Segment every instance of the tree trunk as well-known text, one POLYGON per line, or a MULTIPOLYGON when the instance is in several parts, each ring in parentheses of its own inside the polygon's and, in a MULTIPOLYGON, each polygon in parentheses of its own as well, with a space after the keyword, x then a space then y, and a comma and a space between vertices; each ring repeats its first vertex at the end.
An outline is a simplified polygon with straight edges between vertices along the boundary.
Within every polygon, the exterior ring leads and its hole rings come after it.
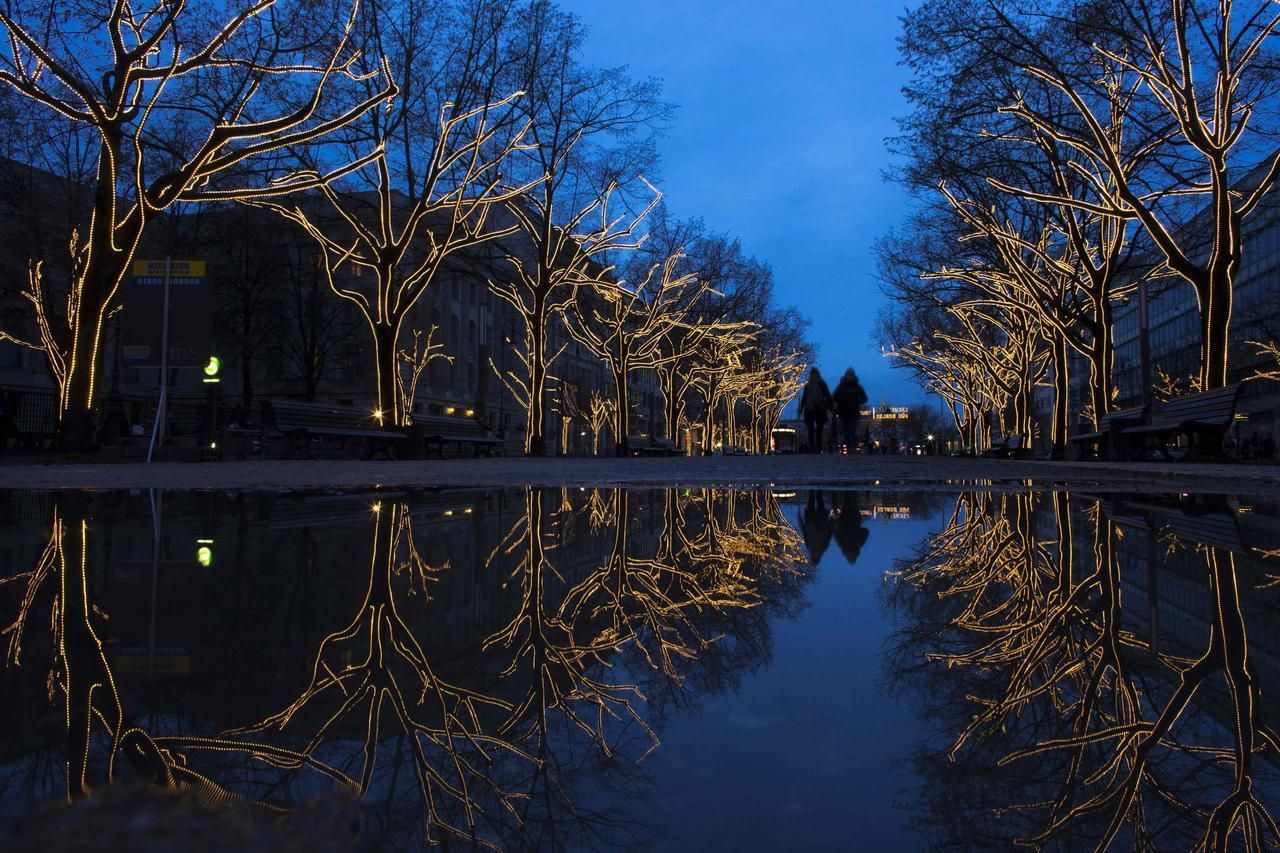
POLYGON ((242 316, 240 365, 242 389, 241 393, 242 405, 247 415, 251 410, 254 394, 252 374, 255 348, 250 342, 252 333, 252 320, 248 305, 242 305, 242 316))
POLYGON ((1092 425, 1094 430, 1100 430, 1103 417, 1111 410, 1114 384, 1113 378, 1114 352, 1111 324, 1111 313, 1109 307, 1099 313, 1099 321, 1093 330, 1093 343, 1086 353, 1090 368, 1090 402, 1092 409, 1092 425))
POLYGON ((380 322, 373 324, 374 359, 376 367, 375 412, 381 415, 375 415, 375 422, 385 428, 402 426, 402 408, 396 374, 397 368, 397 354, 398 320, 390 323, 380 322))
POLYGON ((713 442, 715 398, 712 392, 708 391, 704 417, 704 425, 702 443, 703 454, 709 454, 712 452, 713 442))
POLYGON ((73 256, 70 286, 80 290, 80 301, 71 336, 60 402, 59 445, 86 451, 97 445, 96 426, 93 412, 96 401, 99 367, 102 360, 102 336, 112 304, 141 234, 142 214, 137 212, 124 228, 118 228, 115 165, 118 161, 119 141, 117 131, 114 140, 103 145, 99 157, 93 216, 96 227, 91 230, 83 260, 73 256))
POLYGON ((615 424, 615 456, 624 457, 629 455, 629 393, 627 377, 628 369, 624 362, 614 370, 614 376, 616 399, 615 424))
POLYGON ((1053 340, 1054 380, 1054 394, 1050 435, 1051 439, 1050 459, 1064 459, 1065 455, 1068 426, 1069 400, 1069 355, 1066 338, 1060 333, 1056 333, 1053 340))
POLYGON ((1216 235, 1206 277, 1196 286, 1200 299, 1202 347, 1201 390, 1205 391, 1223 387, 1227 384, 1229 331, 1232 308, 1232 286, 1240 258, 1241 246, 1239 216, 1235 213, 1226 167, 1223 163, 1212 175, 1216 235))
POLYGON ((545 318, 542 303, 535 305, 535 313, 529 320, 528 338, 529 370, 529 394, 525 442, 525 453, 529 456, 542 456, 545 452, 545 440, 543 431, 544 407, 544 393, 546 377, 545 352, 545 318))
POLYGON ((678 415, 675 394, 675 371, 673 367, 661 367, 656 370, 659 377, 660 391, 663 397, 664 411, 664 437, 673 442, 679 449, 678 427, 676 420, 678 415))
POLYGON ((1201 323, 1202 351, 1201 390, 1205 391, 1223 387, 1227 384, 1229 333, 1229 326, 1232 298, 1231 276, 1225 270, 1215 269, 1210 273, 1209 280, 1201 294, 1201 323))

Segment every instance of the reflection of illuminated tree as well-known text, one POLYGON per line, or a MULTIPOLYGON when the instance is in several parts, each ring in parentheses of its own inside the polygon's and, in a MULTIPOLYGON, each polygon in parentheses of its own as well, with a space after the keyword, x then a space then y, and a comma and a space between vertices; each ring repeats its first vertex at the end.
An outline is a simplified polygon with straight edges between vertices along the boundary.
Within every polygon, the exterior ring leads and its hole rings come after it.
MULTIPOLYGON (((488 592, 500 626, 479 648, 441 649, 426 641, 422 623, 441 611, 455 570, 424 537, 409 502, 384 503, 370 520, 371 552, 363 593, 302 665, 301 687, 251 726, 200 731, 197 720, 165 713, 131 720, 109 664, 110 649, 99 636, 106 614, 88 597, 94 588, 87 516, 68 501, 33 572, 17 576, 7 592, 23 614, 7 636, 24 663, 50 645, 57 649, 52 682, 67 707, 52 716, 72 722, 52 735, 67 744, 66 777, 73 797, 139 776, 163 790, 188 791, 200 802, 271 814, 310 808, 302 801, 321 789, 385 800, 394 842, 407 815, 413 839, 526 849, 621 844, 635 836, 636 798, 648 787, 639 760, 656 746, 666 708, 694 705, 707 692, 724 690, 769 659, 772 617, 796 611, 809 573, 799 562, 799 537, 769 492, 528 490, 519 518, 488 556, 495 582, 488 592), (55 598, 53 642, 31 639, 47 598, 55 598), (460 652, 475 680, 448 675, 460 652)), ((218 643, 219 654, 237 660, 230 646, 218 643)))
POLYGON ((521 590, 519 609, 506 626, 486 640, 486 647, 502 646, 513 656, 502 676, 509 677, 518 672, 528 675, 528 686, 499 732, 505 734, 519 729, 532 718, 541 738, 545 738, 547 714, 560 713, 591 738, 606 755, 610 750, 606 719, 625 717, 647 729, 634 704, 639 695, 633 685, 610 683, 591 674, 592 667, 623 644, 619 635, 606 629, 587 639, 579 639, 546 588, 554 581, 561 586, 564 580, 547 557, 544 498, 533 487, 525 487, 526 510, 506 538, 515 547, 523 546, 521 559, 513 575, 521 590))
POLYGON ((806 566, 801 538, 795 527, 783 517, 777 499, 767 491, 699 490, 687 495, 681 505, 668 510, 667 531, 675 530, 670 560, 686 567, 704 588, 731 582, 743 585, 758 604, 751 609, 737 608, 709 612, 705 617, 713 624, 703 629, 708 636, 719 637, 714 654, 703 656, 697 663, 703 689, 733 683, 748 663, 768 660, 771 654, 771 633, 767 628, 767 617, 794 615, 802 605, 804 584, 814 576, 806 566))
MULTIPOLYGON (((666 491, 656 541, 634 534, 641 496, 623 491, 564 493, 556 512, 548 512, 543 494, 528 488, 526 510, 491 557, 516 556, 508 583, 519 583, 519 605, 510 622, 485 642, 490 650, 506 649, 510 662, 502 674, 503 682, 519 687, 514 711, 498 732, 539 760, 537 771, 527 784, 526 838, 546 819, 532 812, 574 814, 581 830, 587 829, 571 790, 569 769, 587 758, 573 743, 585 740, 597 754, 637 759, 658 746, 658 721, 665 703, 689 704, 696 690, 722 689, 767 658, 770 642, 766 614, 800 593, 797 580, 809 575, 795 567, 797 534, 779 513, 773 496, 756 492, 747 497, 666 491), (565 528, 573 523, 612 533, 606 557, 583 564, 574 538, 565 528)), ((619 773, 628 763, 615 760, 607 766, 619 773)), ((600 832, 598 820, 589 829, 600 832)))
POLYGON ((345 627, 326 636, 316 655, 309 684, 289 707, 241 733, 285 730, 305 713, 321 721, 298 753, 309 759, 340 734, 347 723, 356 722, 364 727, 360 772, 354 784, 362 794, 370 790, 388 722, 401 728, 411 756, 421 794, 426 839, 437 841, 442 833, 487 844, 489 840, 478 836, 477 819, 483 797, 491 796, 502 809, 511 810, 511 798, 495 786, 487 770, 499 752, 516 753, 514 746, 484 732, 481 719, 487 709, 506 709, 504 702, 441 679, 398 608, 394 589, 398 569, 407 568, 416 575, 432 570, 422 562, 412 538, 412 524, 405 504, 374 505, 375 527, 368 589, 354 619, 345 627), (460 802, 466 825, 459 825, 448 815, 448 801, 460 802))
POLYGON ((90 528, 82 497, 68 498, 55 508, 49 541, 28 581, 16 621, 11 626, 10 665, 20 665, 22 638, 44 580, 55 579, 52 606, 52 666, 49 681, 51 694, 61 698, 65 738, 65 793, 68 800, 92 794, 97 786, 119 782, 119 766, 122 758, 147 779, 166 788, 195 791, 203 802, 227 802, 238 798, 191 766, 189 756, 196 753, 239 753, 270 764, 311 769, 341 785, 350 784, 346 777, 321 763, 283 748, 222 738, 155 735, 130 721, 100 634, 105 615, 91 598, 90 528))
POLYGON ((926 752, 919 763, 925 777, 944 787, 925 805, 939 822, 970 827, 969 835, 1008 845, 1015 837, 1034 845, 1080 842, 1106 850, 1118 839, 1132 837, 1142 846, 1162 847, 1179 838, 1216 851, 1233 848, 1233 833, 1252 851, 1280 838, 1255 786, 1259 750, 1278 746, 1274 733, 1257 719, 1258 687, 1248 656, 1234 557, 1203 545, 1200 550, 1210 577, 1209 637, 1206 651, 1191 660, 1156 650, 1123 628, 1118 544, 1122 535, 1099 501, 1084 512, 1093 539, 1092 566, 1080 572, 1066 496, 1055 496, 1052 511, 1058 538, 1036 531, 1037 495, 963 494, 948 525, 903 573, 900 601, 914 612, 892 665, 896 677, 928 678, 927 705, 956 736, 944 756, 926 752), (1218 724, 1210 714, 1217 701, 1209 685, 1219 672, 1224 676, 1231 720, 1218 724), (944 768, 958 762, 963 785, 948 784, 958 773, 944 768))
MULTIPOLYGON (((636 557, 629 546, 630 493, 622 488, 613 491, 614 540, 608 559, 599 569, 568 592, 562 609, 569 624, 604 624, 600 630, 615 641, 627 643, 639 651, 649 666, 676 683, 682 679, 681 665, 705 652, 715 640, 700 629, 700 614, 755 606, 758 599, 747 578, 739 572, 720 572, 700 577, 696 569, 661 559, 670 548, 660 543, 655 556, 636 557)), ((659 542, 667 542, 673 533, 664 529, 659 542)))

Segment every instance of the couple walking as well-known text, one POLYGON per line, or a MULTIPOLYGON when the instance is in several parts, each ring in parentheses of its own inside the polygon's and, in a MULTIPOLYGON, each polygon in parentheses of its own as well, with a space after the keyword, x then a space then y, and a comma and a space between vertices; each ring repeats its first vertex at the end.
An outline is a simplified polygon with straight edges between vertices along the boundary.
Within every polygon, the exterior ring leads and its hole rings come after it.
POLYGON ((800 398, 800 413, 807 427, 809 452, 821 452, 823 445, 823 431, 833 411, 841 426, 846 452, 852 453, 857 445, 857 426, 862 406, 867 402, 867 396, 852 368, 846 369, 833 395, 817 368, 813 368, 800 398))

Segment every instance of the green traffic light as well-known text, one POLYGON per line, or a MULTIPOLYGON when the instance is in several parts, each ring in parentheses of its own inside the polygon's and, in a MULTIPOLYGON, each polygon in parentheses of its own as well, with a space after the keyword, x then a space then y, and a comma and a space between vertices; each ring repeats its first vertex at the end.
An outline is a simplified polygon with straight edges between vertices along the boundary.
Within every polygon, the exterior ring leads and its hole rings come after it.
POLYGON ((211 356, 208 362, 204 368, 204 372, 206 376, 213 377, 217 375, 220 369, 220 359, 215 356, 211 356))

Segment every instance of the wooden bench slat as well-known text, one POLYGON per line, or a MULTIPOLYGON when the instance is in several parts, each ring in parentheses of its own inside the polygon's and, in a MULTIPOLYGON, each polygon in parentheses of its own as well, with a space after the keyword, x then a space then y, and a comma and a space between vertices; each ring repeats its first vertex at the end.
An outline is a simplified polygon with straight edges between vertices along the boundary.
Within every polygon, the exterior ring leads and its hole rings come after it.
POLYGON ((422 430, 428 454, 443 458, 443 444, 465 445, 473 447, 475 456, 501 454, 503 447, 503 438, 491 435, 482 423, 476 419, 436 415, 415 415, 414 426, 422 430))
POLYGON ((367 457, 379 453, 391 459, 391 444, 408 437, 404 431, 396 429, 384 429, 375 424, 371 414, 353 408, 285 400, 264 400, 262 404, 263 435, 279 434, 289 439, 289 455, 300 449, 310 458, 312 438, 363 438, 368 440, 367 457))

